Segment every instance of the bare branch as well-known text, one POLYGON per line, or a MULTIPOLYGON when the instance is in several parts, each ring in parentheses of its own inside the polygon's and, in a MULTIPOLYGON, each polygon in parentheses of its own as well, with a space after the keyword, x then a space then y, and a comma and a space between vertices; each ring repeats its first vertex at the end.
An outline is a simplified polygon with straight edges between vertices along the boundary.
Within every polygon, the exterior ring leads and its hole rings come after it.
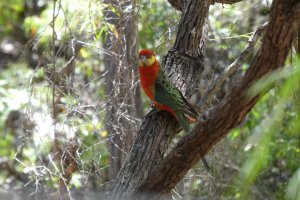
POLYGON ((142 102, 139 88, 137 87, 138 77, 138 70, 137 53, 138 49, 137 40, 137 17, 135 12, 136 1, 103 0, 104 3, 111 5, 104 9, 104 16, 106 21, 115 27, 114 31, 109 31, 103 44, 104 50, 110 54, 104 54, 104 63, 106 71, 105 76, 106 114, 106 121, 105 125, 110 139, 108 140, 109 158, 109 179, 112 180, 116 179, 117 174, 120 169, 128 151, 134 135, 133 134, 136 130, 138 120, 143 114, 142 102), (117 12, 111 9, 112 6, 117 12))
POLYGON ((168 1, 172 7, 176 9, 177 10, 182 11, 184 7, 184 0, 168 0, 168 1))
POLYGON ((167 193, 178 183, 192 166, 202 157, 208 152, 210 148, 230 132, 231 129, 241 123, 246 115, 259 99, 258 95, 252 97, 248 97, 244 94, 250 86, 256 81, 268 73, 283 66, 288 53, 291 48, 292 42, 294 40, 298 26, 297 18, 291 16, 292 5, 291 1, 283 0, 275 0, 273 2, 270 17, 270 21, 263 39, 262 45, 259 51, 255 57, 241 82, 235 87, 225 101, 213 109, 210 114, 206 119, 198 122, 194 129, 179 142, 176 146, 154 170, 149 175, 147 181, 139 189, 144 192, 167 193))
POLYGON ((233 75, 253 51, 256 43, 263 33, 268 23, 266 21, 266 23, 258 27, 258 28, 253 34, 250 39, 249 38, 248 44, 245 49, 235 61, 227 67, 223 73, 219 76, 209 88, 203 96, 201 100, 198 104, 198 105, 201 109, 202 110, 206 109, 209 105, 208 104, 208 99, 209 99, 216 94, 226 79, 233 75))
MULTIPOLYGON (((165 112, 159 112, 155 114, 145 116, 138 132, 135 137, 134 142, 126 160, 119 172, 111 193, 109 199, 121 199, 133 193, 146 179, 151 170, 155 168, 161 161, 171 141, 175 136, 178 131, 178 124, 175 119, 171 117, 165 112)), ((188 2, 189 9, 185 9, 179 25, 176 41, 171 52, 166 56, 164 70, 169 79, 175 83, 178 88, 180 88, 187 97, 191 96, 198 81, 199 75, 203 70, 203 64, 189 55, 197 55, 199 50, 203 47, 203 42, 205 37, 201 37, 204 31, 203 28, 208 15, 210 1, 206 0, 202 1, 194 0, 188 2)))
POLYGON ((61 178, 60 176, 59 185, 59 191, 60 195, 62 195, 67 191, 68 191, 67 185, 68 185, 72 177, 73 173, 77 170, 78 164, 76 160, 76 152, 78 149, 78 145, 75 139, 73 138, 72 138, 65 151, 62 157, 62 167, 63 172, 61 178))

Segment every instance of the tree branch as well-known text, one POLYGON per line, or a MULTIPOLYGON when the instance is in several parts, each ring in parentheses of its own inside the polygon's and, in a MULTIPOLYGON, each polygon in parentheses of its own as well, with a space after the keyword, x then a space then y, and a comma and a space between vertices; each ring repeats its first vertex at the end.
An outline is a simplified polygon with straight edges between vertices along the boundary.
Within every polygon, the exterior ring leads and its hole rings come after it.
POLYGON ((168 1, 172 7, 176 9, 176 10, 183 11, 185 1, 183 0, 168 0, 168 1))
POLYGON ((259 51, 255 57, 241 82, 237 85, 225 100, 224 102, 214 108, 206 119, 201 119, 192 131, 182 139, 176 146, 165 158, 156 169, 152 171, 145 183, 140 187, 140 191, 146 192, 167 193, 176 185, 196 162, 208 152, 210 148, 229 133, 232 128, 240 124, 246 115, 259 99, 258 95, 251 97, 246 96, 246 92, 253 83, 268 73, 275 70, 283 65, 288 53, 291 48, 292 42, 299 24, 297 16, 291 12, 293 6, 292 1, 282 0, 274 0, 271 8, 270 21, 263 39, 262 45, 259 51))
MULTIPOLYGON (((187 1, 185 0, 168 0, 168 1, 173 8, 177 10, 182 12, 185 7, 185 5, 187 1)), ((244 0, 212 0, 212 3, 211 4, 219 3, 224 4, 234 4, 242 1, 244 0)))
MULTIPOLYGON (((145 181, 149 174, 162 160, 166 150, 178 131, 178 124, 175 119, 165 112, 158 112, 158 113, 145 116, 127 158, 118 175, 110 195, 109 199, 122 199, 136 191, 139 186, 145 181)), ((194 90, 195 84, 198 80, 203 69, 203 64, 197 56, 204 43, 203 28, 208 15, 210 0, 206 0, 200 1, 196 0, 192 0, 188 2, 187 8, 183 14, 178 29, 177 38, 172 51, 169 52, 165 59, 164 71, 167 76, 187 97, 191 96, 194 90)))
POLYGON ((239 67, 243 64, 248 57, 253 51, 256 43, 261 36, 265 30, 268 23, 266 21, 266 23, 258 27, 258 28, 253 34, 250 39, 249 38, 248 44, 245 49, 235 61, 228 66, 225 70, 211 85, 203 96, 201 100, 198 104, 198 105, 202 111, 208 108, 208 100, 212 98, 211 97, 215 95, 222 85, 227 78, 228 78, 236 72, 239 67))

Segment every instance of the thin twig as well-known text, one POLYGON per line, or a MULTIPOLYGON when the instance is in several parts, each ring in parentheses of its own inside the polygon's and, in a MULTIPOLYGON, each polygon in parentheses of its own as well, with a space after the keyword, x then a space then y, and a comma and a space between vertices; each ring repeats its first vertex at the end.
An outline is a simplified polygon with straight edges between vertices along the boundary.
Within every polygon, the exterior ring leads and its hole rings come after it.
POLYGON ((197 104, 200 108, 202 110, 206 109, 208 106, 209 99, 217 93, 225 80, 237 71, 237 70, 253 51, 256 43, 266 28, 268 23, 269 22, 267 22, 262 25, 258 27, 258 28, 253 34, 249 40, 247 45, 245 49, 237 59, 225 69, 221 75, 217 78, 214 81, 210 86, 209 88, 203 96, 199 103, 197 104))

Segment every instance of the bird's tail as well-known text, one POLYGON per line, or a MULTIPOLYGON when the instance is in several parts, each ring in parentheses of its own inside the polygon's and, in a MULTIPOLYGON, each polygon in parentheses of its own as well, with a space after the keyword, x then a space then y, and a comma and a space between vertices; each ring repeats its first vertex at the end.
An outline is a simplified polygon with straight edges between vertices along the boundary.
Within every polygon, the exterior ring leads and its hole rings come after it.
MULTIPOLYGON (((176 115, 178 119, 178 120, 182 127, 185 132, 188 133, 190 130, 190 123, 189 118, 187 118, 185 114, 180 112, 177 112, 176 115)), ((210 167, 205 157, 202 157, 201 159, 204 166, 207 171, 210 171, 210 167)))
POLYGON ((178 119, 178 121, 182 127, 185 132, 188 133, 190 129, 190 124, 188 119, 184 113, 178 112, 177 111, 176 115, 178 119))
POLYGON ((197 121, 198 118, 200 114, 201 113, 200 108, 193 104, 188 100, 181 94, 182 96, 182 100, 183 98, 184 103, 181 109, 182 109, 182 111, 185 115, 186 118, 188 118, 189 122, 193 122, 197 121))

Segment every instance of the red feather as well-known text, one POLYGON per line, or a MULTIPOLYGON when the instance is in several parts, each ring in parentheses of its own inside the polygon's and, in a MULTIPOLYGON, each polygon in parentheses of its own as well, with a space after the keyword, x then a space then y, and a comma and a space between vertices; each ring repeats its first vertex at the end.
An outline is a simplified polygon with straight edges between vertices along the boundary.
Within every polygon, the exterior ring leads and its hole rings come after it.
MULTIPOLYGON (((152 65, 148 66, 139 66, 139 70, 140 76, 141 85, 144 91, 151 101, 153 102, 154 106, 160 110, 162 110, 166 111, 170 113, 176 118, 177 118, 175 112, 168 106, 157 103, 154 99, 154 88, 155 84, 160 68, 160 64, 159 64, 156 59, 155 61, 152 65)), ((150 58, 153 55, 155 55, 153 51, 151 50, 142 50, 139 52, 139 56, 146 56, 146 58, 150 58)))

